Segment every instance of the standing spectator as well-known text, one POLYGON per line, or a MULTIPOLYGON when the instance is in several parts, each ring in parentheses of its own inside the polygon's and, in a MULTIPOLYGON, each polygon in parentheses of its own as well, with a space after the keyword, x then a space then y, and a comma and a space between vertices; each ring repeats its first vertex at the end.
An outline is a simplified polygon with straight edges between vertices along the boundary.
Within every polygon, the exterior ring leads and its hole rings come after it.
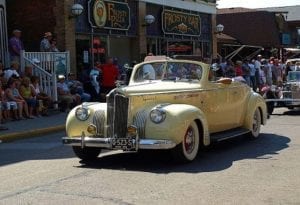
POLYGON ((255 71, 256 71, 254 63, 254 60, 253 60, 249 62, 248 65, 250 69, 250 85, 253 89, 255 92, 257 88, 256 82, 255 71))
POLYGON ((231 78, 235 77, 235 71, 234 62, 233 64, 232 60, 227 60, 227 62, 225 70, 225 76, 231 78))
POLYGON ((113 89, 115 88, 115 81, 118 79, 119 75, 119 71, 117 67, 113 64, 113 60, 112 58, 108 58, 106 64, 105 63, 102 67, 103 80, 102 83, 102 87, 103 93, 107 94, 108 93, 113 89))
POLYGON ((238 76, 243 76, 242 63, 242 61, 236 61, 235 70, 235 75, 238 76))
POLYGON ((57 47, 57 43, 56 39, 53 38, 50 42, 51 46, 50 47, 50 51, 53 52, 59 52, 58 48, 57 47))
POLYGON ((10 59, 12 61, 18 62, 19 65, 20 63, 20 56, 21 50, 24 50, 24 46, 22 41, 21 40, 21 31, 17 29, 16 29, 14 30, 13 31, 13 38, 12 36, 9 40, 9 46, 8 44, 9 49, 10 59))
POLYGON ((291 62, 287 62, 286 66, 285 67, 285 79, 283 80, 287 80, 288 73, 291 71, 292 71, 291 62))
POLYGON ((279 63, 278 59, 274 59, 274 62, 272 68, 272 75, 273 83, 276 85, 278 85, 278 82, 281 81, 282 81, 282 71, 280 66, 279 63))
POLYGON ((50 32, 46 32, 44 35, 44 36, 40 44, 40 51, 43 52, 50 52, 51 50, 51 45, 50 41, 52 40, 52 33, 50 32))
POLYGON ((100 62, 96 62, 94 67, 91 69, 90 73, 90 77, 91 83, 93 87, 94 88, 92 93, 93 101, 99 101, 100 99, 100 80, 102 75, 101 66, 100 62))
POLYGON ((266 77, 266 84, 270 86, 272 85, 272 61, 267 62, 267 61, 263 63, 263 67, 266 77))
POLYGON ((250 86, 250 68, 248 64, 248 61, 249 60, 245 59, 242 65, 243 78, 244 78, 249 86, 250 86))
POLYGON ((258 55, 254 63, 256 71, 255 73, 256 79, 257 87, 260 87, 261 77, 260 79, 261 67, 261 62, 262 56, 260 55, 258 55))

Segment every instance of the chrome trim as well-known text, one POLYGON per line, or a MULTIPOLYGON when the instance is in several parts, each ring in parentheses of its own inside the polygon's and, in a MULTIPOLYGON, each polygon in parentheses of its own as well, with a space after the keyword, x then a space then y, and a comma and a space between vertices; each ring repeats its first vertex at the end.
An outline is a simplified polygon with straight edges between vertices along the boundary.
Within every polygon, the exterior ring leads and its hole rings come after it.
POLYGON ((95 125, 97 129, 97 135, 104 135, 105 125, 105 112, 103 110, 99 110, 94 113, 93 120, 93 125, 95 125))
MULTIPOLYGON (((81 136, 79 137, 72 137, 74 138, 68 137, 63 137, 62 140, 63 144, 71 146, 75 146, 96 147, 111 149, 111 144, 112 138, 93 138, 81 136)), ((170 149, 174 148, 177 144, 173 141, 169 140, 165 140, 145 139, 140 139, 138 144, 137 145, 138 149, 170 149)))
POLYGON ((139 112, 134 116, 133 122, 133 126, 134 125, 136 126, 138 130, 138 134, 140 138, 145 138, 145 127, 147 126, 145 126, 147 118, 147 112, 144 110, 143 110, 139 112))

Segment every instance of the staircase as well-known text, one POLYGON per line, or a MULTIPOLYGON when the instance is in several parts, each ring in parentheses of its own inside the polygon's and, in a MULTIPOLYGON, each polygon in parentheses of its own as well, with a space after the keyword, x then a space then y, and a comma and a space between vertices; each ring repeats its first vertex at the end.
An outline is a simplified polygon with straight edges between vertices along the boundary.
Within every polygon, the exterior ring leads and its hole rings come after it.
POLYGON ((20 55, 21 63, 21 72, 24 73, 26 65, 32 66, 32 75, 39 77, 41 90, 51 97, 53 101, 58 102, 57 87, 57 75, 63 75, 67 76, 70 71, 70 55, 68 51, 66 52, 27 52, 23 50, 20 55))

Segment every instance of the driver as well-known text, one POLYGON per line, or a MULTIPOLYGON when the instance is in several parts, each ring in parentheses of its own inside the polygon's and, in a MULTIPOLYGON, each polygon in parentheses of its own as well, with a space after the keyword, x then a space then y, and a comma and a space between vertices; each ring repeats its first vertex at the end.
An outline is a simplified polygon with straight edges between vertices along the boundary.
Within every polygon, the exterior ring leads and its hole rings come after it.
POLYGON ((143 67, 143 79, 154 80, 156 79, 155 70, 151 64, 145 64, 143 67))

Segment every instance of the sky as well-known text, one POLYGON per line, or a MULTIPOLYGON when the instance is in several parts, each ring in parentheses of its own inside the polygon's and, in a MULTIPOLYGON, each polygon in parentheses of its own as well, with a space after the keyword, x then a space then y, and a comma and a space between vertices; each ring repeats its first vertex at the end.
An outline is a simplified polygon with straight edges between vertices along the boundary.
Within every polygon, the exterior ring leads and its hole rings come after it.
POLYGON ((218 4, 217 8, 227 8, 236 7, 253 8, 257 8, 274 7, 287 6, 300 5, 300 0, 218 0, 217 3, 218 4))

